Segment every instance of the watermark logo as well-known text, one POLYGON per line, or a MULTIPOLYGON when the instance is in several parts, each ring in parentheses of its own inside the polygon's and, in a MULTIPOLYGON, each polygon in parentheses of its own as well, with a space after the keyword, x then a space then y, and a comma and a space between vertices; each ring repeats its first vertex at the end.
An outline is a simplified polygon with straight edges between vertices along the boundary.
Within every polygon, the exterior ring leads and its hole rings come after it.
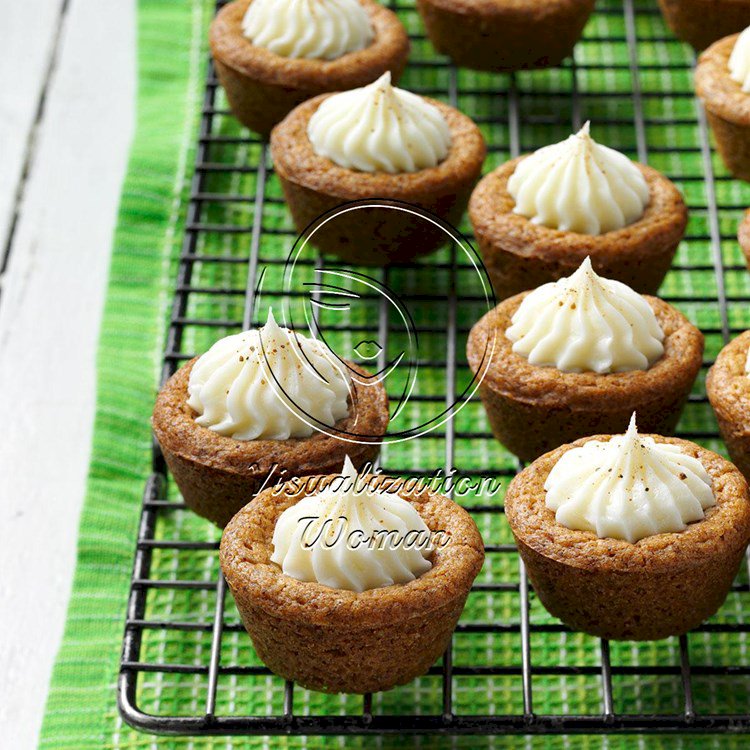
MULTIPOLYGON (((280 303, 274 292, 274 314, 280 309, 280 324, 325 345, 338 368, 349 376, 358 389, 383 384, 390 395, 390 426, 381 443, 411 440, 438 429, 462 409, 482 382, 495 345, 489 340, 482 367, 475 373, 456 365, 462 359, 465 340, 456 334, 462 321, 464 329, 494 307, 495 300, 488 274, 477 252, 458 230, 428 211, 399 201, 369 200, 344 204, 318 218, 298 237, 284 264, 280 303), (434 255, 421 261, 385 268, 351 267, 329 256, 323 262, 316 249, 316 234, 339 220, 349 225, 357 211, 382 212, 383 223, 393 218, 392 212, 409 212, 414 222, 424 222, 426 232, 434 233, 436 229, 444 233, 448 259, 438 263, 434 255)), ((372 436, 354 426, 347 433, 322 425, 285 390, 284 396, 315 430, 351 442, 372 441, 372 436)), ((264 273, 255 297, 264 304, 264 273)))
POLYGON ((427 529, 411 529, 404 532, 396 529, 374 529, 368 533, 356 526, 350 528, 350 523, 347 516, 342 515, 335 518, 323 518, 319 516, 302 516, 298 521, 302 528, 300 542, 303 549, 311 549, 317 546, 328 548, 343 546, 350 550, 365 549, 375 551, 417 550, 428 554, 450 544, 450 535, 444 530, 431 531, 427 529))
POLYGON ((429 491, 447 495, 458 501, 478 496, 497 497, 503 488, 503 480, 498 477, 477 476, 461 473, 455 467, 444 471, 441 467, 428 475, 391 477, 383 474, 381 470, 369 462, 360 468, 355 482, 347 475, 321 476, 289 476, 279 465, 273 465, 268 476, 273 476, 264 487, 273 487, 274 494, 279 497, 293 497, 301 494, 307 496, 315 494, 327 489, 336 493, 359 492, 391 492, 397 494, 404 493, 411 495, 429 491))

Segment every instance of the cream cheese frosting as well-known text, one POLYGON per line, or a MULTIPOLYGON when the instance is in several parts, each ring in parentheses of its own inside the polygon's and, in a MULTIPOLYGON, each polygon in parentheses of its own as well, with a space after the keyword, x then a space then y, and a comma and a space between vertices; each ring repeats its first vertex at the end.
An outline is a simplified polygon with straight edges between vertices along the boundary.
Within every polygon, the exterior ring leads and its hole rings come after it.
POLYGON ((663 355, 665 335, 652 308, 642 296, 623 283, 598 276, 587 257, 577 271, 569 277, 542 285, 527 295, 513 316, 505 334, 513 343, 512 350, 527 359, 532 365, 554 367, 563 372, 578 372, 591 371, 601 374, 647 369, 663 355))
POLYGON ((519 162, 507 185, 508 190, 516 204, 514 212, 528 218, 534 223, 558 230, 589 235, 597 235, 623 228, 642 218, 650 199, 649 187, 642 173, 634 163, 621 153, 596 143, 590 134, 590 126, 587 122, 582 129, 562 142, 542 148, 519 162))
POLYGON ((429 529, 413 505, 397 494, 372 488, 369 482, 363 482, 347 456, 341 475, 322 491, 307 497, 285 510, 277 521, 272 540, 273 548, 272 561, 280 566, 284 574, 301 581, 314 582, 333 588, 358 592, 412 581, 431 569, 432 542, 429 529))
POLYGON ((583 445, 565 452, 550 472, 545 483, 546 506, 554 511, 557 522, 570 529, 593 532, 600 538, 622 539, 632 543, 656 534, 682 532, 691 523, 702 520, 706 510, 716 504, 711 477, 698 459, 686 454, 680 446, 666 443, 657 443, 652 437, 638 435, 634 413, 627 432, 604 441, 590 440, 583 445))
POLYGON ((734 46, 728 62, 730 77, 742 87, 742 91, 746 93, 750 93, 750 26, 740 34, 734 46))
POLYGON ((190 374, 188 389, 188 404, 197 414, 196 423, 222 435, 241 440, 304 438, 323 426, 333 427, 336 422, 348 416, 351 379, 333 354, 322 344, 279 326, 269 308, 267 323, 262 328, 250 330, 221 339, 196 361, 190 374))
POLYGON ((367 13, 357 0, 252 0, 243 18, 242 29, 244 36, 255 45, 283 57, 303 59, 332 60, 366 47, 373 41, 373 32, 367 13))
POLYGON ((364 87, 336 94, 326 99, 312 116, 308 124, 307 134, 315 154, 329 159, 339 166, 364 172, 408 173, 437 166, 448 154, 451 143, 451 134, 447 121, 439 109, 418 95, 392 86, 390 72, 386 72, 375 82, 364 87))

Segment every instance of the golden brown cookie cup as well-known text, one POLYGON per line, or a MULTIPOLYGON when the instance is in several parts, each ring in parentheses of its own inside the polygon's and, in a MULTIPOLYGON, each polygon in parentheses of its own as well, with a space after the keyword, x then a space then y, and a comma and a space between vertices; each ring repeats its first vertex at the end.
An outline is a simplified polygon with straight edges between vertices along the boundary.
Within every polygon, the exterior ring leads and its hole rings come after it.
POLYGON ((717 505, 707 510, 705 518, 680 533, 657 534, 634 543, 608 538, 599 539, 593 532, 571 530, 556 521, 555 513, 546 507, 544 484, 552 468, 566 452, 591 440, 607 440, 612 436, 602 435, 579 440, 544 455, 514 478, 505 497, 506 514, 531 582, 544 607, 571 628, 607 639, 628 640, 653 640, 684 634, 715 613, 723 603, 741 564, 750 535, 750 500, 747 483, 735 466, 716 454, 684 440, 652 436, 658 442, 679 445, 689 455, 699 459, 712 478, 717 505))
POLYGON ((223 534, 220 553, 221 566, 241 616, 259 657, 273 672, 304 687, 325 692, 365 693, 385 690, 408 682, 427 671, 446 649, 473 582, 482 565, 485 550, 479 533, 469 514, 446 497, 425 489, 390 486, 411 503, 432 531, 445 531, 449 536, 448 543, 433 553, 431 570, 411 582, 358 593, 297 580, 283 574, 278 566, 271 562, 273 529, 282 512, 333 479, 336 475, 317 478, 306 487, 304 482, 286 484, 281 491, 265 490, 230 522, 223 534))
POLYGON ((417 0, 417 8, 424 22, 427 34, 436 50, 449 56, 456 65, 478 70, 508 71, 526 69, 546 68, 557 65, 571 54, 594 7, 594 0, 546 0, 542 2, 520 2, 512 0, 417 0))
MULTIPOLYGON (((480 174, 486 151, 484 139, 474 122, 454 108, 434 100, 426 99, 441 111, 449 125, 452 141, 448 156, 437 166, 412 173, 390 174, 382 172, 368 173, 346 169, 315 153, 307 135, 309 120, 328 95, 323 95, 300 105, 275 128, 271 137, 271 148, 275 169, 280 179, 286 200, 298 231, 302 232, 321 215, 347 202, 371 198, 399 201, 417 206, 456 226, 460 222, 471 192, 480 174)), ((337 216, 316 231, 311 242, 323 252, 333 254, 350 263, 379 266, 406 261, 434 251, 448 241, 447 233, 424 219, 405 211, 376 208, 364 208, 337 216)))
POLYGON ((479 390, 493 433, 499 442, 523 461, 530 461, 561 445, 591 434, 616 434, 625 432, 634 411, 641 431, 668 434, 673 432, 701 365, 704 345, 703 335, 677 310, 658 298, 646 297, 665 334, 665 355, 647 370, 608 374, 562 372, 552 367, 537 367, 512 350, 512 343, 505 335, 512 318, 528 291, 506 300, 479 320, 471 330, 467 344, 468 363, 475 375, 487 369, 479 390), (493 359, 487 364, 486 357, 491 350, 493 359))
POLYGON ((735 34, 720 40, 707 49, 699 58, 695 73, 695 82, 696 92, 704 104, 708 121, 712 129, 719 153, 728 170, 737 178, 750 181, 750 94, 743 92, 741 86, 730 77, 728 67, 729 58, 739 35, 735 34))
POLYGON ((716 415, 721 433, 732 460, 743 474, 750 482, 750 377, 745 370, 750 343, 750 331, 746 331, 737 337, 723 348, 708 374, 706 384, 707 395, 716 415))
POLYGON ((331 61, 286 58, 252 44, 242 33, 242 20, 252 0, 236 0, 220 10, 210 27, 210 45, 218 77, 225 91, 233 113, 242 124, 264 136, 296 106, 305 100, 325 92, 351 89, 371 83, 387 71, 391 72, 394 82, 401 76, 408 58, 409 40, 405 30, 395 14, 372 0, 359 0, 369 16, 375 37, 369 46, 331 61))
POLYGON ((750 208, 744 212, 743 218, 738 228, 738 242, 743 253, 748 270, 750 270, 750 208))
POLYGON ((469 205, 469 213, 478 245, 498 299, 504 299, 520 292, 572 274, 588 255, 597 274, 621 281, 640 293, 653 294, 657 291, 669 268, 687 224, 687 208, 680 193, 670 180, 648 166, 636 164, 643 174, 650 188, 650 201, 641 219, 622 229, 594 236, 556 230, 536 224, 524 217, 514 213, 515 202, 507 187, 508 181, 524 156, 506 163, 483 178, 472 194, 469 205))
MULTIPOLYGON (((356 468, 361 468, 378 456, 381 438, 385 434, 389 419, 388 398, 381 382, 365 386, 352 381, 354 395, 350 415, 336 424, 330 435, 318 432, 307 438, 243 441, 223 436, 195 423, 196 414, 187 403, 189 378, 196 357, 178 370, 165 384, 158 395, 152 418, 153 429, 167 464, 187 506, 197 514, 212 521, 221 528, 262 489, 266 482, 276 484, 290 477, 314 475, 339 470, 347 454, 356 468)), ((353 371, 364 378, 369 376, 366 371, 351 363, 346 363, 353 371)))
POLYGON ((659 0, 661 11, 669 27, 678 38, 689 43, 697 50, 703 50, 714 42, 728 35, 740 32, 750 24, 750 0, 659 0))

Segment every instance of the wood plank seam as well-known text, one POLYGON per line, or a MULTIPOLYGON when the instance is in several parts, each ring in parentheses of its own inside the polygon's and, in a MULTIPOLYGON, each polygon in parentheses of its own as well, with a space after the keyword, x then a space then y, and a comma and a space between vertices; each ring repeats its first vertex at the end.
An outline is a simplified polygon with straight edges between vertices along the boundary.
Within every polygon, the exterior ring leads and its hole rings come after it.
POLYGON ((56 29, 50 48, 43 82, 40 88, 34 119, 28 131, 24 151, 22 166, 11 207, 11 217, 0 258, 0 304, 2 301, 3 283, 12 249, 15 232, 23 203, 26 186, 33 167, 38 133, 44 119, 46 102, 51 82, 58 64, 61 41, 69 7, 69 0, 61 0, 58 15, 56 29))

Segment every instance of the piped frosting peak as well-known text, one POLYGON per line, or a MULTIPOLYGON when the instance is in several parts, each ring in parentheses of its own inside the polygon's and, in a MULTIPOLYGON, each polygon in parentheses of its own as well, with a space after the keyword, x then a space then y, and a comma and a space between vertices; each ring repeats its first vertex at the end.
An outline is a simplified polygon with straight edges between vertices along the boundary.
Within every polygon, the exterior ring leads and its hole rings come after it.
POLYGON ((663 356, 665 335, 653 310, 645 298, 623 283, 599 277, 587 257, 577 271, 569 277, 542 285, 527 295, 513 316, 505 335, 513 342, 513 351, 524 357, 533 365, 554 367, 563 372, 578 372, 591 371, 602 374, 647 369, 663 356))
POLYGON ((412 581, 432 568, 430 557, 433 549, 430 531, 414 506, 396 493, 381 490, 359 477, 348 456, 341 474, 326 488, 301 500, 284 511, 277 521, 272 540, 273 548, 272 561, 280 566, 284 574, 301 581, 314 582, 333 588, 358 592, 412 581))
POLYGON ((650 189, 640 169, 623 154, 595 142, 590 133, 590 126, 587 122, 580 131, 559 143, 542 148, 520 161, 508 182, 508 190, 516 204, 514 211, 535 223, 558 230, 589 235, 598 235, 625 227, 642 218, 650 199, 650 189))
POLYGON ((310 119, 307 131, 308 137, 315 153, 332 161, 340 167, 364 172, 409 173, 436 166, 447 156, 451 143, 451 133, 446 119, 437 107, 419 96, 391 85, 391 72, 386 72, 378 80, 364 87, 332 95, 324 101, 310 119))
POLYGON ((734 46, 728 62, 730 77, 741 86, 743 92, 750 93, 750 26, 740 34, 734 46))
POLYGON ((638 435, 634 413, 627 432, 604 441, 590 440, 583 445, 565 452, 549 473, 545 485, 547 507, 554 511, 557 522, 570 529, 593 532, 600 538, 622 539, 632 543, 657 534, 683 532, 689 524, 704 519, 705 511, 716 503, 710 475, 698 459, 687 455, 679 445, 657 442, 651 437, 638 435))
POLYGON ((367 47, 373 39, 373 32, 367 13, 357 0, 252 0, 243 18, 242 27, 244 36, 255 45, 283 57, 303 59, 330 60, 338 59, 344 55, 367 47))
POLYGON ((196 361, 190 374, 188 389, 188 405, 195 411, 198 424, 220 434, 240 440, 307 438, 317 429, 333 426, 348 415, 351 380, 343 366, 323 344, 278 326, 270 308, 267 321, 263 328, 250 330, 221 339, 196 361))

